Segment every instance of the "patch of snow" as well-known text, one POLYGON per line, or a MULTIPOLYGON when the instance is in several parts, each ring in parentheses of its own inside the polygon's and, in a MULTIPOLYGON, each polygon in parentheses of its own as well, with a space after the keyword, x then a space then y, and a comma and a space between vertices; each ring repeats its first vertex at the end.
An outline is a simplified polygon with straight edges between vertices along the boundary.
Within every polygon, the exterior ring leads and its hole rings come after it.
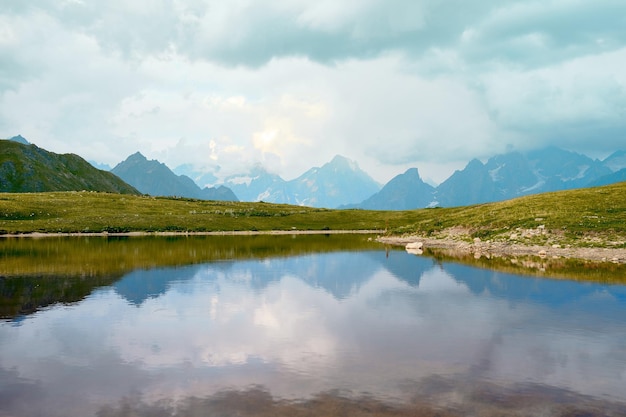
POLYGON ((228 183, 233 183, 231 184, 239 185, 246 184, 246 186, 250 186, 250 185, 253 180, 258 178, 259 177, 241 176, 240 177, 236 177, 228 179, 228 183))
POLYGON ((506 165, 504 165, 499 166, 499 167, 489 171, 489 174, 494 182, 496 182, 500 179, 502 178, 498 176, 499 171, 506 165))
POLYGON ((570 181, 583 178, 585 174, 588 170, 591 167, 588 165, 583 165, 578 167, 578 174, 573 177, 567 178, 562 177, 561 179, 564 181, 570 181))
POLYGON ((268 199, 268 198, 271 194, 269 189, 268 189, 261 193, 257 196, 255 201, 263 201, 268 199))
POLYGON ((529 187, 521 188, 520 191, 521 194, 530 193, 531 193, 536 190, 543 186, 545 184, 545 180, 539 180, 537 183, 529 187))

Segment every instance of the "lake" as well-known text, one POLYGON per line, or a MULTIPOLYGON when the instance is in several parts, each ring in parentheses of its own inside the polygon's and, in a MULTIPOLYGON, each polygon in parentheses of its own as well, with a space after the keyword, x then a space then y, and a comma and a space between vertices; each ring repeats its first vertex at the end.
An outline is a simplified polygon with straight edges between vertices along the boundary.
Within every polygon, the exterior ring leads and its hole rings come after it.
POLYGON ((0 239, 0 416, 317 416, 462 416, 552 415, 563 416, 626 416, 626 285, 527 276, 411 254, 373 242, 366 236, 293 236, 135 238, 0 239))

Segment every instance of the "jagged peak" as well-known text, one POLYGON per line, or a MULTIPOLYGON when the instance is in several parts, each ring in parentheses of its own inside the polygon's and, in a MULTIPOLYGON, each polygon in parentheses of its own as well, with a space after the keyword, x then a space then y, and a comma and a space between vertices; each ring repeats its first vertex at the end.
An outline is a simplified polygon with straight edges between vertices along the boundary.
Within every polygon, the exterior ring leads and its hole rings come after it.
POLYGON ((30 143, 20 134, 17 135, 12 137, 7 140, 20 143, 22 144, 29 145, 30 143))
POLYGON ((335 155, 331 161, 326 165, 334 167, 348 169, 354 171, 359 171, 360 169, 356 161, 351 160, 348 158, 341 155, 335 155))
POLYGON ((471 160, 470 160, 466 166, 465 169, 471 169, 484 168, 484 165, 479 159, 475 158, 471 160))
POLYGON ((331 163, 337 163, 344 162, 348 162, 349 160, 348 158, 342 155, 337 154, 332 158, 331 163))
POLYGON ((403 173, 396 176, 389 181, 384 187, 388 187, 389 185, 393 185, 401 183, 421 183, 426 184, 422 179, 417 168, 413 167, 408 169, 403 173))
POLYGON ((137 151, 128 157, 127 160, 147 160, 147 159, 141 152, 137 151))
POLYGON ((418 168, 414 167, 407 169, 404 174, 405 175, 413 175, 418 177, 419 179, 420 177, 420 176, 418 168))

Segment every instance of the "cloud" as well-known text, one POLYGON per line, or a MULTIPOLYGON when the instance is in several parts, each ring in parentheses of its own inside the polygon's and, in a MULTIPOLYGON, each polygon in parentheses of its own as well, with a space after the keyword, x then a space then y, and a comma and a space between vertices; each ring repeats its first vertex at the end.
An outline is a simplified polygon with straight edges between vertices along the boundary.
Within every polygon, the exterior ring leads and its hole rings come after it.
POLYGON ((626 34, 620 28, 623 24, 622 17, 626 11, 626 3, 610 0, 596 3, 574 0, 553 0, 551 1, 530 1, 508 2, 490 11, 485 17, 465 29, 461 38, 460 48, 468 59, 475 61, 501 61, 510 63, 519 67, 530 68, 555 64, 582 56, 593 55, 621 48, 626 40, 626 34))
POLYGON ((70 152, 113 165, 138 150, 173 167, 185 163, 226 171, 243 171, 259 161, 284 177, 292 178, 340 153, 353 159, 382 182, 412 166, 439 182, 473 157, 484 158, 505 150, 556 145, 582 152, 608 153, 623 144, 626 81, 620 69, 625 65, 623 18, 626 4, 617 0, 594 2, 567 0, 496 2, 373 0, 354 2, 288 0, 258 1, 161 0, 128 2, 120 0, 101 2, 36 0, 28 1, 6 0, 0 20, 0 132, 6 138, 19 133, 54 152, 70 152))
POLYGON ((330 63, 350 58, 367 59, 391 51, 402 51, 410 55, 419 56, 434 49, 460 49, 467 60, 480 61, 503 60, 523 65, 555 62, 599 51, 609 51, 620 47, 624 41, 621 17, 626 10, 626 5, 617 0, 605 0, 599 3, 570 0, 496 2, 492 1, 471 2, 453 1, 441 2, 406 0, 393 1, 371 0, 356 3, 324 0, 317 2, 285 0, 266 1, 234 0, 227 3, 216 1, 137 1, 132 3, 116 0, 100 3, 68 1, 35 0, 27 3, 9 0, 8 10, 19 15, 44 12, 70 31, 82 33, 97 40, 104 49, 118 52, 127 59, 139 59, 146 54, 158 54, 172 49, 191 58, 232 65, 262 66, 273 59, 288 57, 306 57, 315 61, 330 63))
POLYGON ((483 76, 484 97, 495 121, 501 128, 523 133, 528 142, 528 146, 535 147, 547 142, 587 151, 595 150, 609 152, 620 147, 626 127, 626 76, 616 70, 626 64, 626 48, 609 53, 576 59, 556 66, 529 71, 498 70, 483 76))

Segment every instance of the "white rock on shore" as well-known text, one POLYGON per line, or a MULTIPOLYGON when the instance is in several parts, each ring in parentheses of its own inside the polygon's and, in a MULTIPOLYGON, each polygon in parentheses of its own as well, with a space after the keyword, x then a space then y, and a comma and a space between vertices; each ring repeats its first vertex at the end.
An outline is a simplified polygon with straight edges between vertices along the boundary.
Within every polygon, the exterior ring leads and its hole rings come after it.
POLYGON ((405 249, 407 252, 412 254, 419 255, 423 254, 423 242, 417 241, 415 242, 410 242, 405 245, 405 249))

